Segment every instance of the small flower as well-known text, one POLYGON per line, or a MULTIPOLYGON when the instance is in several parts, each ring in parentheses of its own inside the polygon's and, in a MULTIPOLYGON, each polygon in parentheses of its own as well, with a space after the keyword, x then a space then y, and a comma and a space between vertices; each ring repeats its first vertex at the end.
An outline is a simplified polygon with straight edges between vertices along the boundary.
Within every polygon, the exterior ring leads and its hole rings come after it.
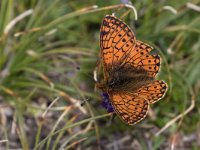
POLYGON ((103 99, 101 105, 109 112, 114 112, 114 110, 112 104, 110 103, 109 96, 107 93, 101 93, 102 99, 103 99))
POLYGON ((128 0, 121 0, 121 3, 125 4, 129 4, 131 2, 128 0))

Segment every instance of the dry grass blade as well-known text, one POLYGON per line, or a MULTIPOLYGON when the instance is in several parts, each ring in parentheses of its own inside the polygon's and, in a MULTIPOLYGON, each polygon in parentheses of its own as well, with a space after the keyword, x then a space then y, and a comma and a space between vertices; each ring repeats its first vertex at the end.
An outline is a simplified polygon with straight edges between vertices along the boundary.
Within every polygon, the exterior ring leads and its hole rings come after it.
POLYGON ((175 123, 175 122, 183 117, 189 113, 195 106, 195 100, 194 96, 192 96, 191 103, 191 105, 183 112, 170 121, 162 128, 154 135, 157 136, 158 136, 168 128, 175 123))
POLYGON ((168 10, 172 12, 173 14, 177 14, 177 10, 171 6, 164 6, 163 8, 164 10, 168 10))
POLYGON ((66 99, 70 100, 74 105, 76 107, 84 114, 87 114, 87 110, 83 107, 82 107, 80 102, 78 102, 80 101, 76 99, 71 97, 67 94, 64 92, 61 91, 60 90, 59 95, 64 97, 66 99))
POLYGON ((84 137, 86 138, 83 138, 79 140, 74 142, 65 148, 65 150, 67 150, 80 143, 88 139, 88 137, 84 137))
POLYGON ((2 143, 9 142, 6 138, 5 140, 0 140, 0 145, 2 143))
POLYGON ((45 111, 42 115, 43 119, 44 118, 49 110, 59 99, 59 97, 58 97, 56 98, 55 98, 45 111))
POLYGON ((31 9, 29 10, 28 10, 18 16, 14 19, 5 27, 4 31, 4 35, 7 36, 7 35, 11 29, 15 26, 16 23, 20 21, 24 18, 32 14, 33 12, 33 10, 31 9))
POLYGON ((200 6, 198 6, 192 3, 188 2, 186 5, 187 7, 195 11, 200 12, 200 6))

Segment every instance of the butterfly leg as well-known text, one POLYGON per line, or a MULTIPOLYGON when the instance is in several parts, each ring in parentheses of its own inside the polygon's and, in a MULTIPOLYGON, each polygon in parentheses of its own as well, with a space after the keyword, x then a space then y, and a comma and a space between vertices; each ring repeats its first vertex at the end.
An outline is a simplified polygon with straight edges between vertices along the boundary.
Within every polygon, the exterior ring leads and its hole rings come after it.
POLYGON ((113 123, 116 116, 117 116, 116 113, 113 113, 111 117, 110 118, 109 122, 108 123, 109 126, 113 123))

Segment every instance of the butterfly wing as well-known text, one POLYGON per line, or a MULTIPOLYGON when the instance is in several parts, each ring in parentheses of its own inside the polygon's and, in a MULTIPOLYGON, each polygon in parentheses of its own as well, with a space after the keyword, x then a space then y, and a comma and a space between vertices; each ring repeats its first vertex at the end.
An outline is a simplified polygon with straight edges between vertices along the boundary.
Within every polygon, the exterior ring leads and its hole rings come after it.
POLYGON ((158 80, 154 81, 153 83, 149 84, 146 86, 139 89, 138 89, 137 93, 139 94, 139 97, 141 97, 148 101, 150 104, 154 103, 158 101, 162 98, 163 98, 167 90, 167 85, 164 81, 158 80))
POLYGON ((100 30, 100 40, 101 54, 105 70, 108 72, 113 69, 114 65, 113 64, 121 59, 127 57, 125 56, 130 54, 129 53, 133 50, 136 43, 136 40, 134 34, 128 26, 123 22, 119 19, 113 16, 109 15, 108 15, 104 17, 100 30))
POLYGON ((136 68, 141 68, 147 71, 148 75, 151 77, 155 77, 159 70, 160 66, 160 59, 159 55, 150 55, 149 52, 150 52, 154 49, 152 47, 147 44, 137 40, 134 48, 128 57, 123 61, 125 66, 127 64, 134 66, 136 68))
POLYGON ((150 104, 154 103, 161 99, 165 94, 167 90, 167 85, 164 81, 160 81, 158 80, 146 86, 142 87, 135 92, 133 93, 125 93, 127 92, 119 93, 112 93, 114 94, 110 95, 111 99, 111 103, 114 108, 115 111, 120 117, 123 121, 131 125, 133 125, 137 123, 145 118, 147 114, 149 105, 150 104))
POLYGON ((114 63, 117 62, 121 62, 121 66, 128 64, 130 64, 136 68, 142 68, 146 71, 147 71, 149 76, 154 77, 155 77, 159 70, 160 66, 160 59, 159 55, 149 55, 148 53, 153 50, 153 48, 147 44, 140 41, 136 40, 134 33, 132 31, 129 26, 119 19, 113 16, 108 15, 104 17, 100 30, 100 40, 101 54, 105 70, 109 73, 112 69, 113 71, 114 63))
POLYGON ((149 107, 148 101, 143 98, 138 97, 138 94, 136 93, 132 94, 123 92, 124 93, 112 93, 112 95, 110 95, 111 99, 111 103, 114 108, 115 111, 122 120, 127 123, 131 125, 133 125, 137 123, 146 117, 148 111, 148 107, 149 107))

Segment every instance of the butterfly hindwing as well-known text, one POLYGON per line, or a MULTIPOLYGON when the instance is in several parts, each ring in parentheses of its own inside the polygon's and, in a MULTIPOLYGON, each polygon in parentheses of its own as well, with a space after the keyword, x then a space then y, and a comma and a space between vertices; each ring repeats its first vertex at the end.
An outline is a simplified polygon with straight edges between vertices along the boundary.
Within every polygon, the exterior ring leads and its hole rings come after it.
POLYGON ((167 85, 164 81, 160 80, 157 80, 153 82, 154 83, 149 84, 146 86, 139 89, 138 88, 137 94, 138 92, 139 96, 147 100, 150 104, 154 103, 158 101, 163 97, 164 97, 165 94, 167 90, 167 85))
POLYGON ((134 48, 128 57, 124 60, 124 64, 130 64, 134 67, 137 68, 141 68, 148 72, 148 75, 151 77, 155 77, 159 70, 160 66, 160 59, 159 55, 152 55, 148 54, 154 49, 152 47, 147 44, 137 40, 134 48))
POLYGON ((133 125, 145 118, 147 114, 149 105, 147 101, 143 98, 138 97, 138 95, 137 93, 133 94, 122 92, 124 93, 114 93, 110 96, 111 100, 110 98, 111 103, 114 108, 115 111, 120 117, 123 121, 131 125, 133 125))

